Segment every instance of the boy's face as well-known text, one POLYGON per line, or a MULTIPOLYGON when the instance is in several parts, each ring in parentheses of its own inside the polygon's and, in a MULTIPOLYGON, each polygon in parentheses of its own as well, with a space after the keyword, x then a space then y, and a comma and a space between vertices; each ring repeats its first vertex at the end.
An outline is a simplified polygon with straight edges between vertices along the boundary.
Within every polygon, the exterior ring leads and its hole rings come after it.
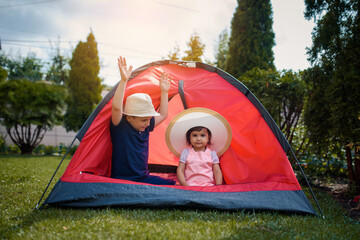
POLYGON ((127 116, 127 120, 131 126, 135 129, 140 132, 144 131, 150 124, 150 121, 151 117, 143 117, 127 116))

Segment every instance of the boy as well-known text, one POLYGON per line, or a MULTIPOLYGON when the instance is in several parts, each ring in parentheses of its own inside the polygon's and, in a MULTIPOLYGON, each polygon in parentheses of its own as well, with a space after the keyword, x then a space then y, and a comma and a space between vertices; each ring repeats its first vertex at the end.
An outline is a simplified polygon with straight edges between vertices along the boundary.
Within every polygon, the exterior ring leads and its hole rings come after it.
POLYGON ((112 115, 110 127, 111 138, 113 146, 112 161, 111 177, 115 178, 160 185, 173 185, 176 183, 172 180, 165 179, 155 176, 150 176, 148 169, 148 157, 149 133, 167 117, 168 111, 168 93, 170 86, 170 80, 167 73, 162 73, 160 80, 161 96, 159 113, 155 111, 150 96, 144 93, 138 93, 128 96, 123 110, 123 102, 126 85, 132 71, 132 65, 128 70, 125 58, 119 56, 118 62, 121 78, 113 98, 112 107, 112 115))

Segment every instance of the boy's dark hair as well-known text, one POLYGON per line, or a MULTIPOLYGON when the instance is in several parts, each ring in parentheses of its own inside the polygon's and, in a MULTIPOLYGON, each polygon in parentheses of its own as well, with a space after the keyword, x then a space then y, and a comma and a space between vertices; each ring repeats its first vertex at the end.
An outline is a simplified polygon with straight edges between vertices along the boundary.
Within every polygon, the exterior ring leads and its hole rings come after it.
POLYGON ((198 131, 196 132, 203 130, 201 129, 205 129, 207 130, 209 139, 208 144, 211 144, 211 139, 212 135, 211 131, 207 128, 202 126, 197 126, 190 128, 186 133, 186 138, 187 144, 190 146, 191 145, 190 140, 190 136, 193 131, 198 131))

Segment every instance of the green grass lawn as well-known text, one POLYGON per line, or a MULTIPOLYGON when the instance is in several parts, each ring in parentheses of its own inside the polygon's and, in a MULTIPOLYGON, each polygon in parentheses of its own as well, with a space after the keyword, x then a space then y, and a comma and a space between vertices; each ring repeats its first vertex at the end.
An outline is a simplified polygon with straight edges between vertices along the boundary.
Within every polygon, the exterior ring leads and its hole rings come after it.
MULTIPOLYGON (((0 235, 2 239, 135 239, 139 240, 146 239, 297 239, 360 239, 360 224, 346 217, 343 209, 328 195, 315 189, 315 193, 326 218, 325 220, 319 217, 290 214, 284 214, 276 212, 237 212, 193 210, 158 209, 105 208, 99 209, 72 209, 50 208, 34 211, 36 205, 53 173, 60 161, 61 157, 38 157, 0 156, 0 235)), ((51 187, 55 184, 63 172, 69 160, 65 160, 51 187)), ((306 194, 312 203, 312 199, 305 188, 306 194)))

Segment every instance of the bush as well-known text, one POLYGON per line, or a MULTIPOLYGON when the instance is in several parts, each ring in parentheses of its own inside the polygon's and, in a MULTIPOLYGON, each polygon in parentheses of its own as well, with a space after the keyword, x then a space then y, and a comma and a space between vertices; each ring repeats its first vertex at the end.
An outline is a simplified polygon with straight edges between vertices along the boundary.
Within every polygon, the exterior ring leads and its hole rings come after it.
POLYGON ((75 146, 72 146, 69 152, 69 153, 72 157, 75 153, 78 147, 78 145, 73 145, 75 146))
POLYGON ((39 155, 43 155, 45 152, 45 145, 43 144, 41 144, 37 146, 33 151, 34 154, 39 155))
POLYGON ((21 152, 20 148, 16 145, 9 145, 6 149, 6 153, 15 154, 20 154, 21 152))
POLYGON ((67 151, 67 149, 68 148, 64 147, 60 149, 59 152, 60 155, 65 155, 67 151))
POLYGON ((60 143, 58 147, 58 151, 59 155, 65 155, 67 151, 68 147, 63 143, 60 143))
MULTIPOLYGON (((40 144, 34 149, 32 153, 36 155, 46 155, 48 156, 56 154, 63 155, 67 152, 68 148, 64 143, 60 143, 59 146, 56 146, 40 144)), ((5 154, 16 154, 21 153, 21 152, 20 148, 16 145, 12 145, 6 146, 4 138, 0 133, 0 153, 5 154)), ((70 156, 71 155, 75 155, 74 154, 78 146, 74 145, 69 151, 70 156)))
POLYGON ((0 136, 0 153, 6 153, 6 148, 5 139, 3 135, 1 133, 0 136))
POLYGON ((305 172, 306 176, 310 179, 316 178, 329 179, 329 180, 343 178, 347 178, 347 168, 346 161, 338 158, 334 156, 331 156, 328 160, 322 159, 319 158, 315 156, 312 156, 307 159, 300 162, 301 167, 302 167, 305 172))
POLYGON ((45 155, 52 155, 57 152, 57 147, 51 146, 53 145, 47 145, 49 146, 45 146, 44 151, 45 155))

